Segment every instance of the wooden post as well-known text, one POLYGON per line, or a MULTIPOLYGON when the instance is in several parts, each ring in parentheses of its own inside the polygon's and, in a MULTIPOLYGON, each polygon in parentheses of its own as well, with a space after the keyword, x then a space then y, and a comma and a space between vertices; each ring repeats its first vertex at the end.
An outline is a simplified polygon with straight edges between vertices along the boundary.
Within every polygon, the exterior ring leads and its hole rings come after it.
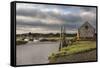
POLYGON ((63 27, 61 26, 60 38, 60 42, 59 51, 61 51, 62 45, 62 33, 63 27))
POLYGON ((66 35, 65 28, 63 25, 63 31, 62 35, 63 33, 62 38, 62 47, 64 47, 68 46, 68 41, 66 44, 66 38, 65 33, 66 35))
POLYGON ((77 32, 77 40, 81 39, 79 37, 79 32, 77 32))
POLYGON ((61 48, 64 47, 68 46, 68 41, 66 44, 66 39, 65 32, 66 34, 65 29, 65 27, 63 26, 61 26, 61 30, 60 37, 60 42, 59 51, 61 51, 61 48))

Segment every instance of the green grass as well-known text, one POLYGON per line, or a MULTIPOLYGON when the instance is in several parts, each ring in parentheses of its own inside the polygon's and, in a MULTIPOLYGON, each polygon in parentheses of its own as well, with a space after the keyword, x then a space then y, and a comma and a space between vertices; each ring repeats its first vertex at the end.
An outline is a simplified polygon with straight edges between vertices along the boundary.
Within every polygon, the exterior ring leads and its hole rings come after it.
POLYGON ((67 47, 62 48, 60 52, 51 54, 49 57, 50 60, 55 60, 59 57, 61 57, 75 54, 80 53, 86 52, 89 51, 96 49, 96 41, 77 41, 75 42, 71 45, 67 47))
POLYGON ((72 54, 78 53, 86 51, 93 49, 97 48, 96 47, 96 42, 94 41, 78 41, 74 43, 70 46, 64 48, 63 47, 61 51, 63 52, 67 52, 67 55, 72 54))

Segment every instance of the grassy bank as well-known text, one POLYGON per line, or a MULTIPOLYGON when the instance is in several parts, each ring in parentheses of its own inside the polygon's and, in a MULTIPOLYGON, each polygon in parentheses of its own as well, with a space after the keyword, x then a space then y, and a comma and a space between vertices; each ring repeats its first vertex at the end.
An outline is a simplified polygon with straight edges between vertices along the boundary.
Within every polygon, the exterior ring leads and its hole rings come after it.
POLYGON ((29 41, 17 40, 16 43, 16 45, 20 45, 25 44, 29 41))
POLYGON ((68 57, 66 56, 77 54, 86 52, 91 51, 95 49, 96 49, 96 42, 94 41, 77 41, 75 42, 71 45, 67 47, 62 48, 60 52, 56 53, 52 53, 49 57, 49 60, 53 62, 55 62, 57 58, 64 57, 68 57))

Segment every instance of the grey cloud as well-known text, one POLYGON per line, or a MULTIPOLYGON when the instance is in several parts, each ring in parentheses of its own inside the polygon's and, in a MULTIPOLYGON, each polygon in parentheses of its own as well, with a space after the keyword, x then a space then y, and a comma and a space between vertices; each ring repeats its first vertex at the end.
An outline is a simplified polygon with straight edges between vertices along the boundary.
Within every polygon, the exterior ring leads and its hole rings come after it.
MULTIPOLYGON (((44 5, 40 6, 36 6, 38 7, 35 9, 34 9, 30 8, 32 9, 28 8, 18 9, 17 12, 17 16, 33 17, 39 18, 40 19, 40 18, 45 20, 46 19, 48 18, 52 20, 53 19, 57 20, 61 20, 62 25, 65 25, 66 29, 72 29, 70 30, 76 29, 86 21, 88 21, 84 18, 83 20, 81 15, 80 17, 80 13, 86 12, 90 12, 94 14, 96 14, 96 9, 92 7, 80 7, 66 6, 60 6, 56 5, 50 6, 51 5, 47 6, 48 5, 44 6, 46 5, 42 6, 44 5), (62 12, 58 14, 56 14, 56 13, 52 11, 46 12, 41 11, 42 8, 42 10, 48 8, 52 9, 57 8, 58 10, 62 10, 60 11, 62 12), (65 14, 61 14, 64 12, 67 12, 68 10, 70 13, 63 15, 65 14)), ((31 21, 17 20, 17 26, 20 27, 26 27, 37 28, 35 27, 44 28, 50 30, 58 30, 60 26, 59 25, 55 23, 56 24, 51 24, 53 23, 49 24, 43 23, 43 21, 39 20, 37 21, 33 21, 35 20, 31 21)), ((95 15, 92 19, 90 16, 91 19, 89 21, 95 28, 96 26, 95 27, 96 23, 95 15)))
POLYGON ((84 11, 91 12, 96 12, 96 7, 92 8, 94 7, 81 7, 80 9, 84 11))

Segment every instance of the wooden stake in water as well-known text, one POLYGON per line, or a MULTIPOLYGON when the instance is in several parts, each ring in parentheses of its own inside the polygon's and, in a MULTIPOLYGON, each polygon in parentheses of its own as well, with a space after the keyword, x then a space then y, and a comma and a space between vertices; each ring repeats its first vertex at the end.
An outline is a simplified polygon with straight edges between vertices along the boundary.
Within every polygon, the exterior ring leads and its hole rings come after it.
POLYGON ((61 26, 60 38, 60 42, 59 51, 61 51, 62 45, 62 33, 63 27, 61 26))
POLYGON ((66 35, 65 28, 64 26, 61 26, 61 30, 60 37, 60 42, 59 51, 61 51, 61 48, 64 47, 68 46, 68 43, 66 43, 66 38, 65 33, 66 35))

